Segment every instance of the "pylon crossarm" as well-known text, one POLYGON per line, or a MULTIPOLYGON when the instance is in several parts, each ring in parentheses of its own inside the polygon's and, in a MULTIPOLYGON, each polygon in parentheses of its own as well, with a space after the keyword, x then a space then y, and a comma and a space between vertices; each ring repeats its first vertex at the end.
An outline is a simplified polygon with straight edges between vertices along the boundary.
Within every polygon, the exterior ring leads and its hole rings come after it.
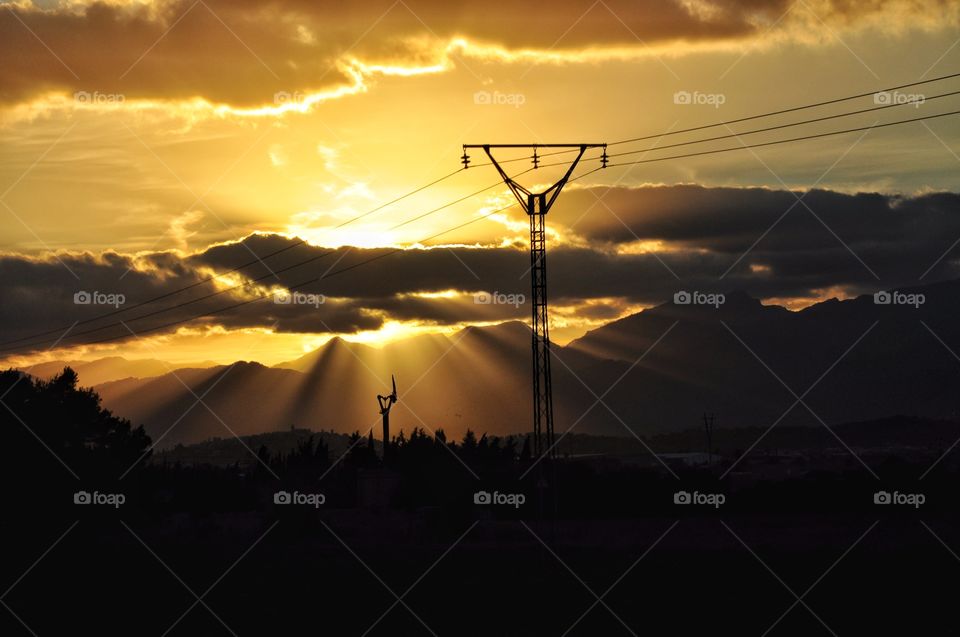
POLYGON ((550 188, 546 190, 543 194, 548 196, 545 208, 549 210, 555 200, 559 195, 563 187, 568 181, 574 170, 583 156, 587 146, 581 146, 578 154, 571 164, 564 176, 550 188))
POLYGON ((524 210, 527 211, 528 202, 528 198, 532 193, 510 177, 502 168, 493 155, 489 146, 484 146, 483 148, 489 158, 499 173, 506 184, 511 190, 524 210))
MULTIPOLYGON (((480 145, 506 184, 511 190, 522 207, 528 214, 532 214, 529 208, 529 198, 533 193, 508 175, 493 155, 490 145, 480 145)), ((599 145, 591 144, 581 144, 574 147, 579 149, 578 155, 574 158, 564 176, 549 188, 540 194, 544 196, 544 206, 546 210, 550 208, 564 186, 569 180, 573 172, 587 149, 599 145)), ((464 145, 465 155, 467 148, 476 147, 472 145, 464 145)), ((557 146, 566 147, 574 145, 553 145, 549 144, 545 146, 557 146)), ((498 145, 502 147, 514 147, 514 145, 498 145)))

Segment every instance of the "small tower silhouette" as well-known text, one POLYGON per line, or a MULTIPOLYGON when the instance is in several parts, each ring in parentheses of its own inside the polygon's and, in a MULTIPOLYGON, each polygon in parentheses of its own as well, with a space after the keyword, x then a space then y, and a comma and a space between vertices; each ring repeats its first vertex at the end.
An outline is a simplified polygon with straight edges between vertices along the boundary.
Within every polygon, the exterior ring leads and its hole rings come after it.
POLYGON ((713 436, 714 426, 716 417, 714 413, 707 414, 706 411, 703 415, 703 419, 706 437, 706 442, 708 461, 708 465, 712 465, 713 436))
POLYGON ((392 405, 397 402, 397 392, 395 379, 392 374, 391 378, 392 382, 392 394, 385 396, 381 395, 377 395, 380 412, 383 418, 383 451, 382 455, 384 464, 386 464, 388 458, 390 441, 389 422, 389 415, 392 405))

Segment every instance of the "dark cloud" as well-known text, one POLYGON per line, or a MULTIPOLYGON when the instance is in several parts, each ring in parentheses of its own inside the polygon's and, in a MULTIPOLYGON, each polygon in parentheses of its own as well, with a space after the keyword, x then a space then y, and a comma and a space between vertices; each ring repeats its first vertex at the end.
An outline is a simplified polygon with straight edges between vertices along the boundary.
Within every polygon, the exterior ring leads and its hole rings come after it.
MULTIPOLYGON (((190 260, 174 260, 168 252, 149 256, 137 263, 130 257, 109 253, 102 256, 62 254, 55 258, 41 260, 12 256, 0 257, 0 328, 4 342, 49 330, 55 330, 35 342, 11 343, 24 351, 47 348, 63 336, 62 345, 89 343, 116 337, 135 339, 135 334, 165 333, 177 329, 177 322, 204 314, 206 318, 192 321, 191 325, 221 325, 227 328, 270 327, 289 332, 335 332, 346 333, 379 328, 383 320, 349 300, 318 298, 295 299, 290 303, 275 302, 273 297, 249 303, 257 294, 242 288, 215 294, 228 285, 206 281, 209 275, 190 260), (130 307, 187 287, 184 292, 138 307, 130 307), (124 307, 128 309, 100 320, 92 320, 124 307), (78 303, 85 295, 94 301, 88 304, 78 303)), ((247 251, 245 261, 251 258, 247 251)))
MULTIPOLYGON (((834 287, 853 294, 912 285, 960 238, 960 194, 932 193, 913 197, 810 191, 804 197, 816 215, 799 205, 781 218, 796 199, 789 191, 676 186, 612 190, 605 196, 621 221, 611 222, 612 214, 596 208, 574 224, 594 195, 572 189, 549 218, 554 226, 571 226, 597 248, 554 246, 547 255, 550 300, 570 315, 593 319, 614 318, 625 304, 654 304, 666 301, 679 290, 728 292, 741 289, 761 298, 812 298, 834 287), (662 241, 666 249, 653 253, 633 253, 616 250, 635 240, 634 234, 642 239, 662 241)), ((277 235, 252 235, 239 242, 214 246, 186 258, 165 251, 135 258, 117 253, 66 255, 40 260, 11 255, 0 258, 0 326, 7 340, 85 320, 113 308, 73 303, 77 291, 125 294, 127 306, 191 285, 188 291, 118 315, 136 332, 173 330, 167 323, 206 314, 198 323, 236 328, 276 325, 278 331, 351 333, 380 327, 387 319, 445 324, 525 318, 529 312, 529 258, 525 248, 325 249, 277 235), (286 304, 269 299, 253 302, 253 288, 234 290, 206 299, 220 288, 204 280, 210 271, 223 273, 242 266, 246 281, 316 295, 286 304), (164 313, 137 318, 168 307, 164 313), (495 295, 473 298, 478 291, 495 295), (453 289, 460 294, 437 295, 453 289)), ((949 254, 923 279, 930 282, 958 276, 957 255, 949 254)), ((120 326, 64 341, 74 343, 130 334, 120 326)), ((71 334, 111 323, 106 320, 75 326, 71 334)), ((43 340, 42 350, 61 334, 43 340)))
POLYGON ((753 188, 711 188, 688 186, 569 190, 549 214, 551 222, 590 241, 614 245, 659 240, 672 249, 704 250, 728 268, 738 256, 750 251, 737 270, 746 271, 751 264, 768 267, 778 280, 811 272, 811 261, 835 277, 837 285, 857 282, 857 271, 868 272, 858 261, 858 256, 884 280, 921 275, 960 235, 960 195, 953 193, 931 193, 913 197, 871 193, 847 194, 822 190, 797 193, 753 188))
MULTIPOLYGON (((435 64, 437 53, 423 46, 423 38, 447 41, 456 35, 513 49, 573 50, 589 47, 633 47, 671 41, 723 40, 763 35, 771 25, 784 26, 789 20, 779 21, 791 0, 715 0, 701 3, 707 10, 688 9, 693 3, 658 0, 612 0, 592 7, 590 2, 555 2, 546 7, 538 0, 494 0, 483 2, 427 0, 395 3, 390 0, 342 3, 295 0, 265 2, 250 0, 167 0, 142 7, 95 3, 85 7, 41 10, 5 5, 0 17, 0 102, 17 102, 47 90, 102 92, 134 98, 207 98, 214 102, 245 106, 270 104, 275 93, 326 89, 355 83, 355 78, 335 64, 348 53, 364 60, 435 64)), ((829 19, 853 20, 857 16, 911 3, 878 0, 864 4, 835 0, 817 3, 819 13, 829 19)), ((938 10, 916 2, 917 15, 938 10)))

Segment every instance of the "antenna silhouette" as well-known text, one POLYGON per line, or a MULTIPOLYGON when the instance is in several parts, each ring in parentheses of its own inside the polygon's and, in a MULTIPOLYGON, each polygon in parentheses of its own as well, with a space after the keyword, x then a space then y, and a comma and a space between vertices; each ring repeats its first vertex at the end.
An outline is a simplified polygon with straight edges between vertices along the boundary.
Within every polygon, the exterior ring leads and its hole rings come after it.
POLYGON ((461 159, 465 169, 469 166, 470 160, 467 150, 473 148, 482 148, 506 184, 511 190, 530 218, 530 242, 532 301, 533 398, 533 437, 534 455, 538 459, 545 455, 551 459, 555 459, 551 374, 546 275, 546 249, 545 216, 570 178, 573 171, 588 148, 602 148, 601 166, 605 167, 607 162, 606 143, 581 143, 577 144, 467 144, 463 146, 464 153, 461 159), (533 168, 538 168, 540 161, 539 148, 565 148, 579 151, 562 178, 540 193, 532 192, 508 176, 490 151, 496 148, 531 149, 533 168))
POLYGON ((391 374, 392 386, 392 393, 389 395, 377 395, 378 403, 383 420, 383 448, 382 457, 385 465, 388 459, 390 442, 389 423, 389 415, 391 408, 398 400, 395 378, 391 374))

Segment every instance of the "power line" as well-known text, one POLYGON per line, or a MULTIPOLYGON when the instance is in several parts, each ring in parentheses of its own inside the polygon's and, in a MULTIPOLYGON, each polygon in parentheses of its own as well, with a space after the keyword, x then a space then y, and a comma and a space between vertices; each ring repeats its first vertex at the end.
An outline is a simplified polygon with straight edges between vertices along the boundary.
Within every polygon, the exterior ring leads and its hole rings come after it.
POLYGON ((345 221, 333 227, 338 229, 343 227, 377 212, 391 205, 444 181, 465 170, 464 168, 460 168, 452 172, 389 201, 380 205, 373 209, 345 221))
MULTIPOLYGON (((932 78, 898 85, 858 94, 811 103, 799 106, 761 113, 734 119, 715 122, 698 126, 652 134, 610 142, 607 146, 613 146, 640 141, 644 141, 693 132, 750 121, 844 102, 911 87, 923 85, 960 77, 960 73, 955 73, 932 78)), ((574 152, 567 150, 544 153, 539 157, 546 157, 574 152)), ((509 163, 528 160, 527 156, 502 161, 499 163, 509 163)), ((481 164, 475 164, 474 167, 493 165, 488 162, 481 164)))
MULTIPOLYGON (((766 142, 696 152, 648 159, 631 162, 611 163, 607 167, 612 167, 642 164, 716 154, 807 140, 821 138, 862 131, 893 126, 955 115, 960 114, 960 110, 943 113, 847 129, 766 142)), ((566 165, 568 162, 555 162, 541 165, 543 167, 566 165)), ((620 154, 620 155, 633 154, 637 152, 653 152, 661 148, 651 148, 646 150, 620 154)), ((601 166, 581 175, 578 179, 603 169, 601 166)))
MULTIPOLYGON (((269 278, 277 274, 295 269, 316 261, 337 251, 330 250, 321 254, 272 272, 242 284, 240 284, 187 301, 163 308, 126 320, 122 320, 102 326, 68 335, 63 338, 67 340, 134 322, 218 296, 269 278)), ((43 332, 0 343, 0 352, 8 351, 42 344, 52 339, 42 339, 36 342, 24 343, 53 333, 61 333, 71 329, 71 325, 62 328, 43 332), (15 342, 17 345, 7 346, 15 342)), ((468 195, 452 201, 409 219, 399 224, 395 228, 403 226, 450 207, 499 185, 500 181, 468 195)), ((419 242, 427 241, 480 220, 505 209, 505 207, 473 220, 424 239, 419 242)), ((98 319, 118 314, 118 312, 111 312, 106 314, 79 322, 73 325, 85 324, 98 319)), ((361 262, 347 268, 328 273, 326 278, 354 268, 367 263, 361 262)), ((184 290, 195 287, 200 283, 195 283, 162 296, 167 297, 184 290)), ((402 250, 398 249, 373 258, 367 262, 375 260, 402 250)), ((145 301, 129 308, 142 306, 152 301, 145 301)), ((516 176, 524 174, 533 169, 529 169, 516 176)), ((205 280, 209 281, 217 277, 211 277, 205 280)), ((305 243, 302 239, 297 245, 305 243)), ((91 344, 101 342, 94 340, 91 344)), ((348 247, 348 251, 354 248, 348 247)))
MULTIPOLYGON (((274 271, 246 282, 167 307, 159 309, 128 319, 82 331, 69 334, 65 339, 71 339, 81 336, 102 331, 126 323, 131 323, 163 313, 177 309, 242 288, 244 288, 281 273, 289 271, 319 260, 333 254, 336 250, 330 250, 303 261, 274 271)), ((23 343, 12 348, 0 348, 0 351, 41 344, 49 339, 44 339, 34 343, 23 343)))
MULTIPOLYGON (((848 112, 793 122, 779 125, 716 136, 709 138, 653 147, 646 149, 610 154, 610 158, 663 150, 667 149, 716 141, 777 130, 852 116, 897 107, 917 104, 917 102, 901 102, 903 103, 890 104, 848 112)), ((960 95, 960 91, 955 91, 925 98, 926 101, 952 96, 960 95)))
MULTIPOLYGON (((610 146, 691 132, 834 104, 901 89, 960 77, 960 72, 878 90, 749 116, 715 123, 612 142, 610 146)), ((306 243, 304 238, 294 243, 230 269, 169 292, 77 322, 75 325, 83 325, 128 312, 200 286, 226 275, 242 270, 306 243)), ((342 222, 334 227, 338 229, 355 222, 444 181, 465 170, 460 168, 456 170, 342 222)), ((904 104, 893 104, 869 109, 745 132, 738 135, 746 135, 848 116, 904 104)), ((643 150, 620 153, 611 156, 621 156, 736 137, 737 133, 643 150)), ((64 325, 41 333, 0 342, 1 346, 62 332, 71 326, 64 325)), ((442 206, 389 228, 394 230, 444 209, 450 206, 442 206)), ((498 182, 456 201, 457 203, 498 186, 498 182)), ((572 151, 557 151, 540 155, 545 157, 566 153, 572 151)), ((528 158, 515 158, 501 161, 507 163, 526 160, 528 158)), ((933 99, 958 94, 954 92, 929 98, 933 99)), ((562 163, 544 164, 543 167, 561 165, 562 163)), ((476 164, 475 168, 491 164, 476 164)))
MULTIPOLYGON (((86 324, 143 306, 193 288, 230 273, 235 272, 261 261, 255 260, 227 271, 142 302, 80 321, 74 324, 6 341, 0 343, 0 352, 14 350, 44 343, 50 339, 29 343, 23 342, 54 334, 60 334, 78 325, 86 324)), ((126 320, 122 320, 99 327, 71 334, 63 338, 71 339, 84 335, 101 331, 124 324, 134 322, 173 310, 235 290, 318 260, 336 251, 332 250, 260 277, 251 281, 151 312, 126 320)), ((499 181, 481 189, 406 220, 389 229, 392 230, 409 224, 441 211, 500 185, 499 181)), ((442 177, 379 206, 372 210, 352 218, 336 227, 338 228, 375 212, 451 177, 465 169, 461 168, 442 177)), ((294 243, 261 258, 268 258, 297 246, 305 244, 307 240, 301 239, 294 243)), ((516 175, 517 177, 533 170, 528 169, 516 175)))
MULTIPOLYGON (((710 150, 628 162, 609 164, 608 167, 627 166, 700 156, 704 156, 754 148, 762 147, 858 132, 950 116, 960 114, 960 110, 925 116, 891 122, 803 136, 782 140, 710 150)), ((289 288, 291 290, 353 269, 404 250, 401 248, 397 248, 344 268, 328 273, 322 277, 318 277, 289 288)), ((507 206, 426 238, 417 243, 428 241, 491 216, 513 206, 507 206)), ((226 308, 199 315, 186 319, 162 325, 153 329, 159 329, 171 325, 175 325, 202 317, 219 313, 235 307, 240 307, 254 301, 266 298, 266 294, 251 301, 245 301, 226 308)), ((570 180, 575 181, 603 169, 598 167, 570 180)), ((11 347, 1 347, 0 351, 6 351, 18 349, 28 345, 22 345, 11 347)), ((443 207, 432 210, 431 214, 465 199, 461 198, 443 207)), ((124 335, 110 339, 90 342, 85 344, 95 344, 124 337, 124 335)), ((151 316, 178 307, 174 306, 170 308, 152 313, 146 316, 151 316)), ((565 164, 567 162, 557 162, 550 164, 545 164, 544 167, 565 164)), ((103 328, 114 327, 125 323, 123 320, 103 328)), ((17 340, 29 340, 38 336, 32 336, 17 340)), ((303 264, 296 264, 284 270, 292 269, 303 264)), ((226 291, 225 290, 209 296, 215 296, 226 291)), ((138 320, 145 317, 139 317, 130 321, 138 320)), ((489 186, 483 190, 489 190, 489 186)))
MULTIPOLYGON (((112 317, 164 299, 200 286, 222 277, 261 263, 270 258, 307 243, 307 239, 299 239, 293 243, 271 252, 223 272, 215 274, 182 287, 148 299, 103 313, 74 323, 73 326, 88 324, 106 318, 112 317)), ((465 169, 461 168, 454 171, 392 199, 370 210, 346 220, 334 227, 338 229, 355 222, 427 189, 452 177, 465 169)), ((57 328, 15 339, 0 341, 0 346, 16 343, 44 336, 61 333, 71 328, 71 325, 64 325, 57 328)), ((0 347, 0 351, 7 349, 0 347)))
MULTIPOLYGON (((301 240, 229 270, 192 283, 172 291, 120 308, 74 323, 74 326, 87 324, 105 318, 117 315, 197 287, 218 278, 238 271, 306 243, 306 240, 301 240)), ((28 336, 2 341, 0 345, 15 343, 56 333, 61 333, 70 328, 70 324, 64 326, 28 336)))
MULTIPOLYGON (((110 342, 144 334, 186 323, 202 318, 216 315, 269 298, 272 295, 262 295, 204 313, 135 331, 127 327, 130 333, 85 342, 81 345, 92 345, 110 342)), ((309 279, 288 287, 288 291, 294 291, 311 284, 339 275, 405 250, 401 248, 396 248, 391 250, 317 277, 309 279)), ((514 203, 495 210, 422 239, 416 243, 423 243, 483 220, 517 205, 514 203)), ((127 326, 125 321, 119 321, 107 327, 127 326)), ((24 346, 19 346, 14 348, 0 348, 0 350, 17 349, 24 346)))
POLYGON ((890 122, 830 132, 796 137, 788 139, 711 150, 628 162, 609 164, 608 167, 626 166, 658 162, 662 161, 708 155, 781 144, 827 137, 888 127, 960 114, 960 110, 890 122))
POLYGON ((825 106, 853 100, 902 89, 936 82, 949 79, 960 77, 960 72, 938 77, 875 90, 854 95, 832 99, 760 114, 673 131, 666 133, 633 138, 613 142, 608 145, 615 145, 658 138, 667 135, 673 135, 696 131, 750 121, 762 118, 825 106))
MULTIPOLYGON (((473 197, 501 185, 501 181, 498 182, 474 192, 446 205, 429 211, 404 221, 389 228, 388 230, 394 230, 412 223, 452 205, 473 197)), ((533 167, 514 175, 514 177, 519 177, 533 170, 533 167)))
MULTIPOLYGON (((608 165, 612 167, 633 165, 730 152, 832 136, 892 126, 960 114, 960 110, 950 112, 873 125, 754 144, 731 147, 608 165)), ((132 310, 196 287, 225 275, 238 271, 307 242, 301 239, 297 242, 224 272, 150 299, 94 317, 77 322, 74 326, 88 323, 132 310)), ((712 141, 784 128, 859 114, 905 104, 899 103, 828 116, 740 133, 721 136, 644 150, 620 153, 612 156, 622 156, 712 141)), ((676 134, 734 123, 836 103, 875 94, 880 90, 848 97, 819 102, 812 104, 698 127, 665 133, 661 135, 676 134)), ((460 168, 383 204, 371 210, 356 216, 336 226, 337 229, 365 217, 454 176, 466 169, 460 168)), ((465 196, 404 221, 390 228, 392 230, 402 227, 492 189, 501 183, 497 182, 465 196)), ((132 322, 198 302, 268 278, 264 276, 243 284, 130 319, 132 322)), ((34 339, 67 330, 72 326, 63 327, 11 340, 0 342, 0 346, 34 339)), ((399 248, 325 275, 330 277, 403 250, 399 248)), ((427 241, 485 218, 511 207, 507 206, 422 240, 427 241)), ((882 89, 886 91, 933 82, 960 76, 958 73, 928 80, 882 89)), ((335 251, 329 251, 321 255, 316 255, 305 261, 284 268, 279 272, 284 272, 315 261, 330 254, 335 251)), ((99 331, 125 323, 123 320, 103 327, 73 334, 69 338, 99 331)), ((654 138, 658 136, 648 136, 615 142, 609 145, 654 138)), ((38 344, 32 343, 11 347, 0 347, 1 352, 38 344)), ((575 181, 602 169, 597 167, 569 181, 575 181)), ((960 94, 959 91, 934 96, 927 99, 935 99, 960 94)), ((565 165, 566 161, 540 165, 544 167, 565 165)), ((534 169, 531 168, 514 176, 518 177, 534 169)), ((320 279, 313 279, 302 286, 320 279)), ((244 303, 231 307, 238 307, 244 303)))

